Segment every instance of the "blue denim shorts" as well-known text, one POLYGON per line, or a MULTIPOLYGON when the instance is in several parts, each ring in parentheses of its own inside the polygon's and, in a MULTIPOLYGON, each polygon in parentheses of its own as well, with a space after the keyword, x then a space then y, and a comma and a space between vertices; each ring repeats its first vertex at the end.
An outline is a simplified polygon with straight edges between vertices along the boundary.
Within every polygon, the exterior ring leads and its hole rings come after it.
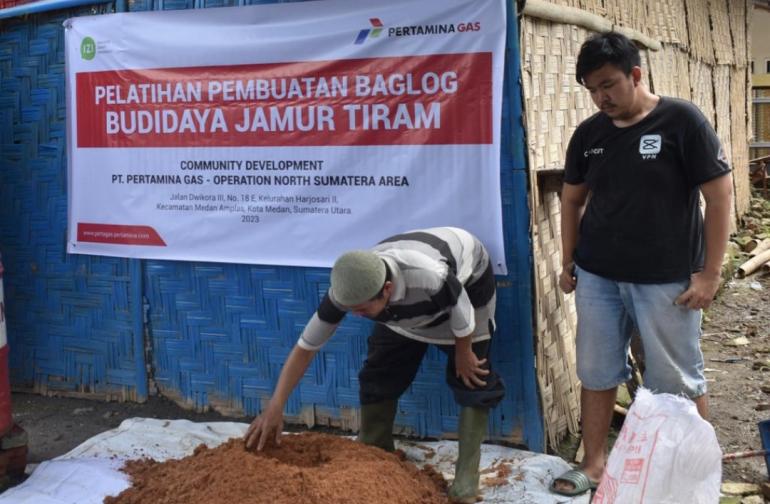
POLYGON ((675 299, 688 288, 689 281, 660 284, 644 284, 614 281, 591 273, 577 267, 576 303, 578 322, 576 342, 577 350, 577 371, 584 388, 597 391, 610 389, 628 380, 632 374, 627 359, 632 331, 636 327, 640 333, 645 355, 644 385, 652 391, 686 395, 693 399, 706 393, 706 381, 703 373, 704 363, 699 341, 702 310, 693 310, 673 304, 675 299))

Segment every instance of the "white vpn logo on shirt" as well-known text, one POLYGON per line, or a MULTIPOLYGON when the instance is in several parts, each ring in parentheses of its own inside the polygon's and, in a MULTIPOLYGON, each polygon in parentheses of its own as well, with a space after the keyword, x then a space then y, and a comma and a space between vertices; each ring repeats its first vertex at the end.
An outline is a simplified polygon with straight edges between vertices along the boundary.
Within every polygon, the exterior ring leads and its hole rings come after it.
POLYGON ((656 159, 656 155, 661 152, 662 144, 662 137, 658 134, 653 134, 651 135, 643 135, 640 140, 639 149, 639 153, 641 154, 643 159, 656 159))

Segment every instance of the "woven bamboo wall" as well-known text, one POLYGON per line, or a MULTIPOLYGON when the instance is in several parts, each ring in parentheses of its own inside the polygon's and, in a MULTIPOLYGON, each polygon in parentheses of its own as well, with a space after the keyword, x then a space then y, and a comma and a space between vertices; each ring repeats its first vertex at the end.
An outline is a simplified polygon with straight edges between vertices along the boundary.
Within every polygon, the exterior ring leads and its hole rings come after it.
POLYGON ((691 90, 691 100, 703 113, 713 126, 715 124, 714 84, 713 77, 713 66, 698 60, 691 59, 689 63, 689 74, 691 90))
POLYGON ((531 187, 535 200, 533 215, 533 242, 535 262, 536 288, 536 364, 547 437, 551 446, 556 446, 564 432, 577 432, 579 419, 579 383, 575 367, 575 342, 576 316, 574 303, 571 296, 566 296, 558 286, 558 273, 561 269, 559 178, 551 177, 537 177, 531 187))
POLYGON ((750 33, 751 15, 752 6, 750 0, 735 0, 726 2, 733 49, 733 57, 730 69, 731 76, 729 84, 730 108, 730 123, 732 144, 731 148, 735 199, 735 210, 738 217, 744 215, 750 209, 750 184, 748 170, 749 152, 748 145, 751 140, 752 124, 751 93, 751 80, 749 65, 750 59, 750 40, 747 34, 750 33))
POLYGON ((648 34, 645 21, 647 16, 646 1, 634 0, 614 0, 607 3, 607 10, 608 18, 612 19, 617 26, 639 29, 642 33, 648 34))
POLYGON ((738 215, 744 215, 750 208, 750 184, 748 171, 749 151, 747 146, 751 136, 751 96, 746 83, 750 78, 750 72, 748 66, 731 66, 730 95, 731 105, 730 109, 731 119, 732 156, 733 176, 735 195, 735 207, 738 215))
MULTIPOLYGON (((560 218, 559 192, 565 153, 572 133, 577 125, 596 111, 586 90, 576 83, 574 77, 576 56, 582 43, 590 33, 586 28, 530 17, 525 12, 521 22, 522 75, 531 184, 533 250, 535 261, 537 360, 538 376, 549 442, 555 446, 564 434, 578 430, 580 385, 576 375, 574 350, 575 314, 573 297, 563 295, 558 287, 558 277, 561 267, 560 218)), ((552 4, 577 8, 610 20, 616 26, 634 30, 662 44, 660 51, 643 48, 642 57, 648 83, 655 94, 680 97, 694 102, 714 126, 734 169, 736 203, 734 213, 740 217, 749 207, 748 170, 748 134, 750 130, 747 63, 749 10, 748 0, 549 0, 552 4)))
POLYGON ((538 22, 524 17, 522 24, 522 82, 527 104, 527 138, 530 157, 530 166, 542 170, 562 168, 564 154, 571 135, 578 124, 595 112, 589 96, 574 79, 576 56, 581 43, 588 35, 588 31, 572 26, 538 22))
POLYGON ((714 64, 715 60, 713 39, 710 27, 709 15, 708 0, 685 0, 686 16, 686 20, 689 37, 689 43, 686 49, 694 59, 702 61, 709 64, 714 64))
MULTIPOLYGON (((731 89, 730 82, 732 75, 731 66, 725 65, 718 65, 713 68, 712 74, 713 90, 714 116, 714 125, 725 155, 732 167, 733 165, 732 138, 732 119, 730 110, 731 106, 731 89)), ((735 214, 736 214, 736 205, 731 206, 731 233, 737 230, 735 214)), ((732 59, 732 49, 730 52, 732 59)))
MULTIPOLYGON (((730 83, 732 75, 732 67, 727 65, 718 65, 713 68, 712 76, 713 84, 713 99, 716 123, 715 124, 715 129, 719 138, 726 155, 732 167, 732 144, 731 139, 732 135, 731 96, 731 88, 730 83)), ((746 109, 742 105, 741 110, 746 109)))
POLYGON ((687 29, 686 12, 684 0, 676 0, 655 2, 647 0, 647 12, 648 16, 646 26, 650 36, 662 42, 686 47, 689 43, 689 34, 687 29))
POLYGON ((732 37, 734 53, 734 64, 739 67, 744 67, 748 65, 750 50, 750 46, 749 39, 747 35, 749 32, 750 18, 746 10, 750 8, 745 1, 739 0, 732 2, 727 2, 730 26, 730 30, 732 37))
POLYGON ((656 92, 663 95, 674 96, 689 100, 691 99, 690 67, 690 61, 687 53, 674 46, 670 46, 666 45, 661 51, 651 51, 648 53, 650 61, 651 85, 656 92))
POLYGON ((523 17, 521 30, 522 82, 526 103, 527 137, 531 182, 533 249, 535 268, 535 309, 536 366, 548 441, 551 446, 556 446, 565 432, 577 433, 579 416, 579 386, 574 363, 575 308, 572 300, 565 297, 558 287, 558 275, 561 263, 558 187, 558 180, 550 184, 547 176, 539 177, 538 172, 563 168, 564 153, 571 134, 579 123, 595 112, 589 96, 575 80, 575 59, 581 43, 589 34, 586 30, 573 26, 549 23, 523 17))
POLYGON ((717 65, 733 64, 735 60, 735 53, 732 39, 728 5, 724 0, 709 0, 709 17, 711 21, 711 32, 714 50, 715 62, 717 65))

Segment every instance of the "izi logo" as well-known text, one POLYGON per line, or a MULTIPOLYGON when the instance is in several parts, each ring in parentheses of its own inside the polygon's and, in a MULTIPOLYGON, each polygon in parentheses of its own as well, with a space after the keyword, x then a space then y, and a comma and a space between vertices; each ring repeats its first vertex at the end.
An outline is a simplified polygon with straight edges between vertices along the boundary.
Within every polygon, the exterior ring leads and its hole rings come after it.
POLYGON ((661 152, 662 142, 662 137, 658 133, 653 135, 643 135, 640 140, 639 149, 639 153, 642 155, 642 159, 656 159, 657 154, 661 152))
POLYGON ((95 57, 96 51, 96 45, 94 41, 91 37, 85 37, 81 43, 80 50, 82 59, 87 60, 91 60, 95 57))
POLYGON ((378 37, 381 33, 383 28, 383 23, 377 18, 370 18, 369 21, 372 27, 372 28, 363 29, 359 32, 355 41, 355 44, 363 44, 367 37, 374 38, 378 37))

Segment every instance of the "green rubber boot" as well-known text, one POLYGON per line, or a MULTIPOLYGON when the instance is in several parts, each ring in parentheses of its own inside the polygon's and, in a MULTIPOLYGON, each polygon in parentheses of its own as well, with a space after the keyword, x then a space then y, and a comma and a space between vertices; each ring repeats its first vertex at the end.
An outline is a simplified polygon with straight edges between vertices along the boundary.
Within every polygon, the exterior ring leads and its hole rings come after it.
POLYGON ((477 500, 479 481, 479 469, 482 441, 486 437, 489 409, 481 408, 463 407, 460 412, 459 425, 459 453, 455 468, 455 478, 448 492, 450 499, 453 503, 466 504, 474 504, 477 500))
POLYGON ((361 406, 361 422, 358 440, 366 445, 375 446, 390 452, 395 450, 392 432, 397 406, 397 400, 388 400, 377 403, 364 405, 361 406))

